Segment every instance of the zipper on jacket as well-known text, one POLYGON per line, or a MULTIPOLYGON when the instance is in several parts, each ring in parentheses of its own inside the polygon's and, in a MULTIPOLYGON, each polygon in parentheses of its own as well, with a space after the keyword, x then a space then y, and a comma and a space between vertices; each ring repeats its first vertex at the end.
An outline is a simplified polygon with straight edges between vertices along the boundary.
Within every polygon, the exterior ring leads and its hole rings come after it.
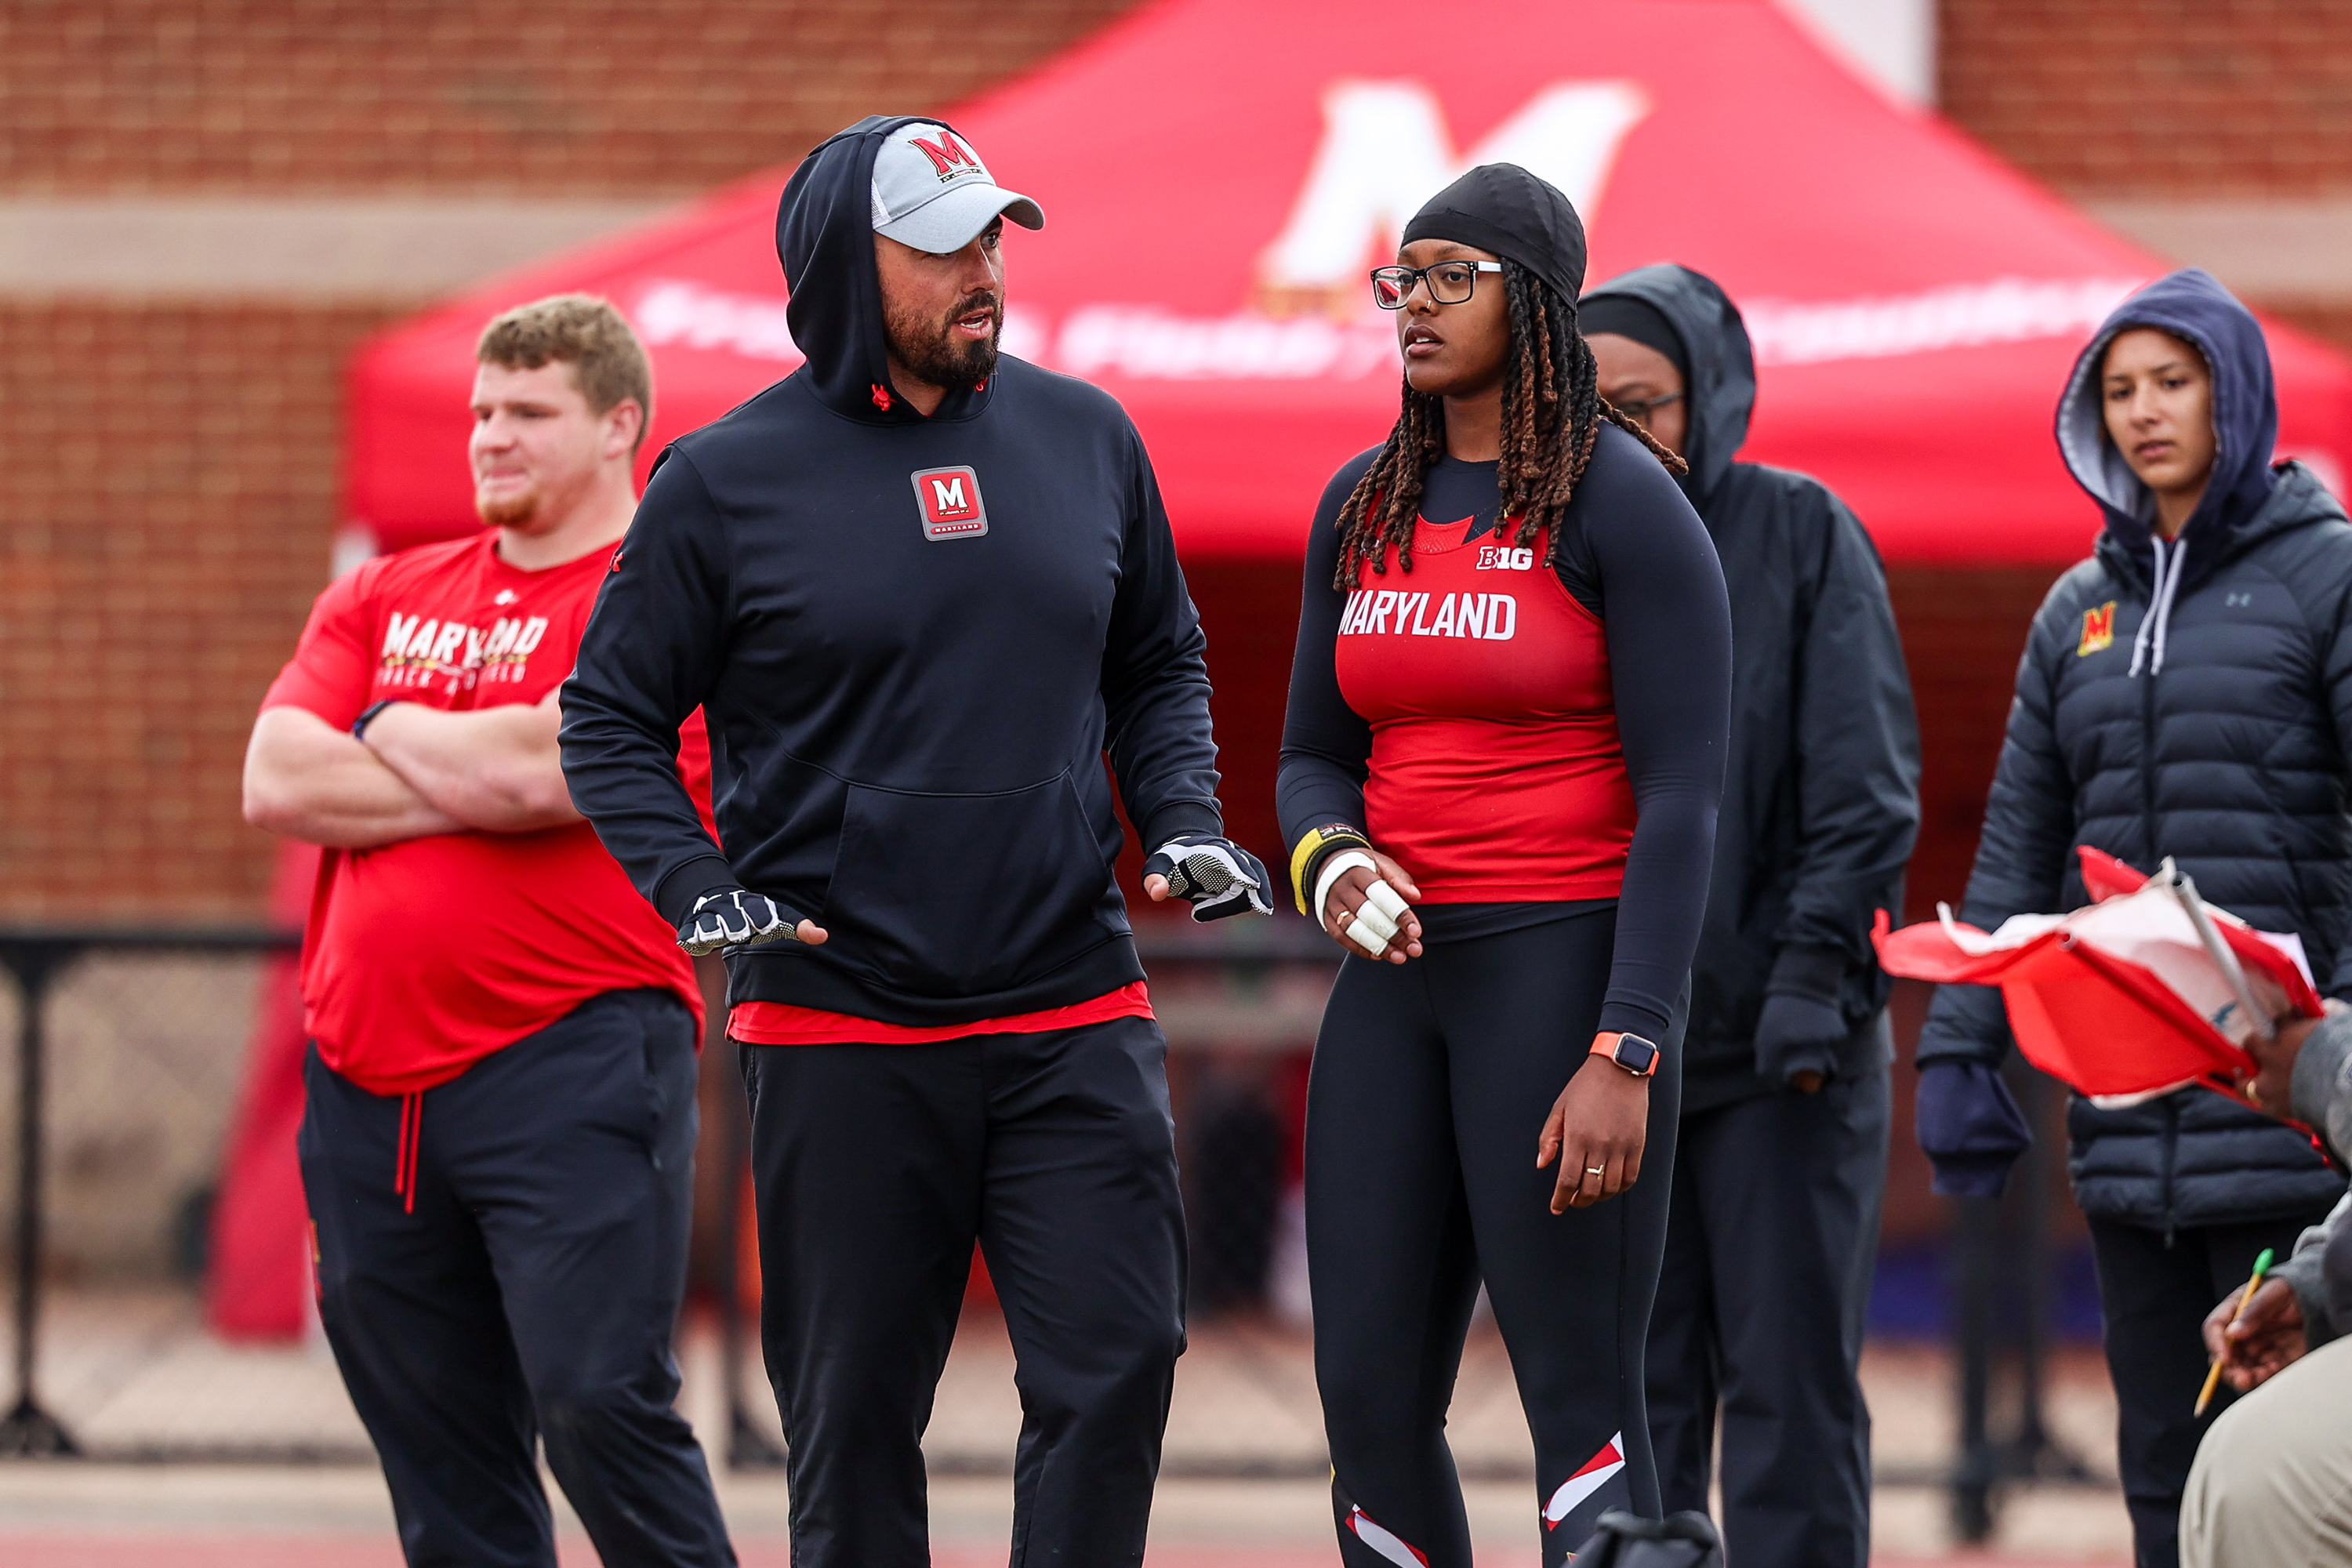
POLYGON ((2144 830, 2149 868, 2151 872, 2162 857, 2158 839, 2155 754, 2157 748, 2157 716, 2154 709, 2158 677, 2151 671, 2141 685, 2143 730, 2140 770, 2144 830))
POLYGON ((2160 1198, 2164 1217, 2164 1245, 2168 1250, 2174 1245, 2177 1224, 2174 1194, 2179 1110, 2177 1094, 2163 1099, 2165 1117, 2160 1143, 2160 1198))

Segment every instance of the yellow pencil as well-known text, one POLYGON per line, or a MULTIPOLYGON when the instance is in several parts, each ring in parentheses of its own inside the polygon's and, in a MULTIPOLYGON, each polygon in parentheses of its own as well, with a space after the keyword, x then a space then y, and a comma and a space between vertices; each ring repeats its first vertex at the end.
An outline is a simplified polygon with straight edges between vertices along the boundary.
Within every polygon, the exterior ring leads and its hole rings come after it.
MULTIPOLYGON (((2257 1256, 2251 1278, 2231 1319, 2231 1326, 2234 1327, 2259 1288, 2273 1258, 2273 1249, 2265 1248, 2257 1256)), ((2200 1418, 2204 1415, 2215 1394, 2222 1367, 2222 1361, 2217 1358, 2211 1365, 2194 1408, 2193 1415, 2200 1418)))

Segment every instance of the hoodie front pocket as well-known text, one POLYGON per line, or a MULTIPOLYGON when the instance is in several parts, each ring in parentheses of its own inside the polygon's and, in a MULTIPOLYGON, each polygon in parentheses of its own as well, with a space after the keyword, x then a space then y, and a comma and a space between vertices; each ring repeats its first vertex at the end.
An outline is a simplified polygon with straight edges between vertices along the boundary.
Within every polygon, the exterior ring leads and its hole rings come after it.
POLYGON ((988 795, 924 794, 849 785, 833 879, 821 920, 840 959, 898 992, 929 997, 987 994, 1030 981, 1103 938, 1106 929, 1093 918, 1110 875, 1071 781, 1065 774, 1024 789, 988 795))

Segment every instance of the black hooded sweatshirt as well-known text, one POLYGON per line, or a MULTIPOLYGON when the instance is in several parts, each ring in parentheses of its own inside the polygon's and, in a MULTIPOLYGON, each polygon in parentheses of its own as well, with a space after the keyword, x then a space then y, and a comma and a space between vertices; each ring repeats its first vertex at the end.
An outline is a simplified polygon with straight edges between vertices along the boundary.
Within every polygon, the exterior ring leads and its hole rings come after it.
MULTIPOLYGON (((2074 847, 2090 844, 2148 872, 2170 856, 2206 898, 2267 931, 2299 934, 2321 992, 2352 996, 2352 788, 2345 742, 2352 733, 2352 528, 2336 500, 2299 464, 2271 465, 2277 423, 2270 362, 2259 322, 2209 274, 2186 268, 2148 286, 2119 307, 2080 356, 2057 410, 2061 453, 2106 519, 2094 554, 2059 578, 2035 616, 2017 673, 2016 690, 1961 919, 1989 931, 2013 914, 2064 911, 2086 902, 2074 847), (2217 455, 2208 490, 2165 557, 2170 593, 2157 582, 2153 498, 2104 435, 2099 372, 2111 340, 2132 326, 2157 327, 2196 346, 2210 368, 2217 455)), ((2276 1218, 2331 1203, 2345 1188, 2305 1136, 2206 1089, 2189 1089, 2124 1110, 2070 1105, 2070 1166, 2079 1204, 2090 1215, 2158 1229, 2276 1218)), ((1919 1041, 1918 1062, 1998 1065, 2011 1042, 1997 989, 1949 984, 1937 990, 1919 1041)))
POLYGON ((1853 1031, 1840 1073, 1864 1071, 1883 1047, 1864 1025, 1885 1005, 1890 984, 1877 967, 1869 935, 1876 910, 1900 910, 1904 873, 1919 826, 1917 741, 1914 703, 1880 559, 1865 530, 1832 492, 1807 475, 1734 459, 1747 435, 1757 386, 1750 342, 1736 307, 1714 280, 1681 266, 1662 263, 1632 270, 1589 291, 1584 300, 1634 299, 1656 310, 1680 339, 1686 373, 1684 488, 1714 542, 1731 595, 1733 662, 1730 746, 1706 910, 1695 961, 1691 1015, 1685 1048, 1684 1110, 1691 1113, 1776 1089, 1755 1070, 1755 1028, 1767 993, 1794 992, 1839 1010, 1853 1031))
POLYGON ((926 419, 890 389, 871 225, 870 176, 878 146, 905 119, 875 117, 835 136, 803 162, 782 195, 777 239, 803 369, 664 451, 604 585, 562 698, 562 759, 572 798, 643 893, 675 923, 706 893, 740 883, 828 928, 826 944, 778 943, 730 955, 730 1001, 775 1001, 910 1026, 965 1023, 1087 1001, 1142 977, 1113 866, 1122 837, 1102 759, 1108 751, 1130 816, 1150 846, 1184 831, 1222 833, 1202 635, 1141 439, 1114 399, 1087 384, 1006 357, 982 386, 954 392, 926 419), (699 704, 709 715, 719 847, 705 833, 671 763, 678 723, 699 704), (948 482, 947 507, 924 505, 933 478, 948 482))

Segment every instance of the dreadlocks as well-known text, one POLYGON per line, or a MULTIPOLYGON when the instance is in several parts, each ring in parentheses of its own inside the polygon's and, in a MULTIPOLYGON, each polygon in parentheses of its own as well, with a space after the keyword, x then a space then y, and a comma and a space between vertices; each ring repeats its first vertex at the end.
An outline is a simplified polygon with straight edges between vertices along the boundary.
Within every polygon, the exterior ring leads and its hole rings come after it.
MULTIPOLYGON (((1550 565, 1561 519, 1589 463, 1603 417, 1634 436, 1673 473, 1686 473, 1685 462, 1598 395, 1596 361, 1576 325, 1574 309, 1528 269, 1507 258, 1503 264, 1509 326, 1509 345, 1502 392, 1499 489, 1501 519, 1513 529, 1512 542, 1524 547, 1546 531, 1545 565, 1550 565)), ((1411 544, 1426 472, 1445 449, 1443 399, 1416 392, 1406 381, 1402 410, 1390 437, 1346 502, 1338 520, 1340 552, 1334 585, 1344 591, 1354 587, 1363 564, 1384 575, 1391 546, 1404 572, 1412 571, 1411 544)))

